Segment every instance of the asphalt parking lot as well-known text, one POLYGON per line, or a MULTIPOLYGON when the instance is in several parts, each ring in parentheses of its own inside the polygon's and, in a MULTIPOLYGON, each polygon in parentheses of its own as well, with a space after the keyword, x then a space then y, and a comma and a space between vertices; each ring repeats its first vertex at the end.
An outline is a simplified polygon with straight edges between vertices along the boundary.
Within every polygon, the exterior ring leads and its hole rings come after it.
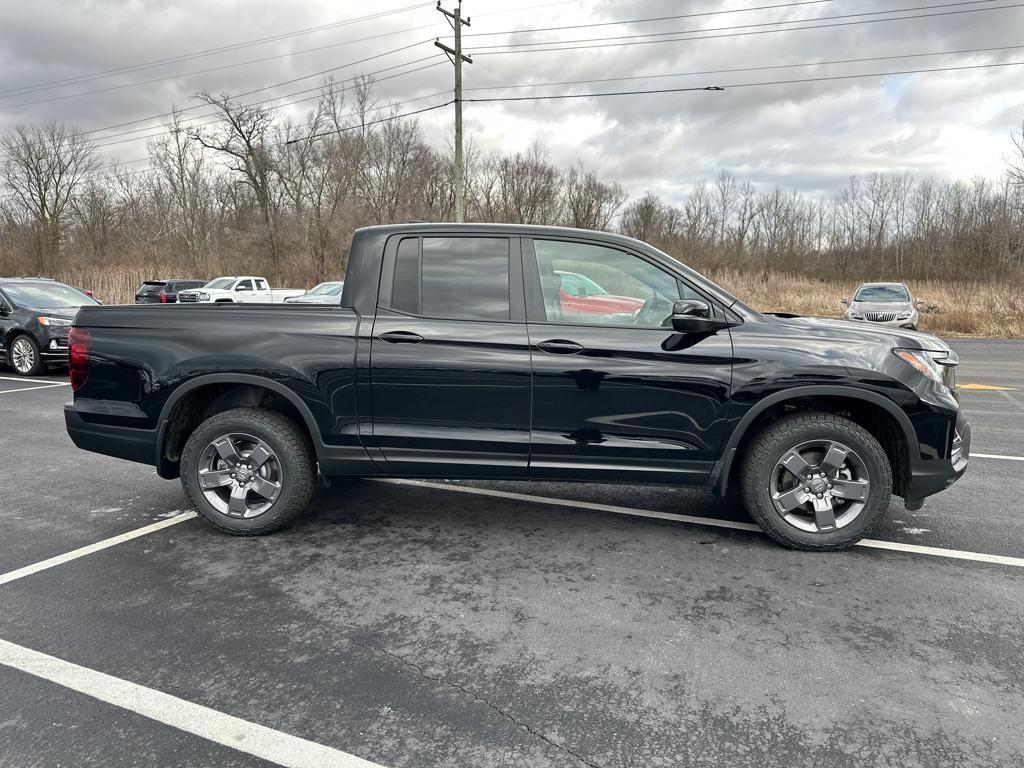
POLYGON ((1024 764, 1024 508, 1024 341, 952 341, 962 360, 959 376, 962 400, 973 427, 972 465, 962 482, 911 514, 895 499, 874 544, 824 556, 786 551, 751 529, 742 512, 697 489, 549 484, 344 482, 318 492, 314 512, 271 538, 237 539, 217 533, 190 515, 179 484, 158 479, 151 468, 79 452, 64 433, 61 406, 71 393, 60 375, 24 380, 0 371, 0 767, 42 766, 519 766, 1018 766, 1024 764))

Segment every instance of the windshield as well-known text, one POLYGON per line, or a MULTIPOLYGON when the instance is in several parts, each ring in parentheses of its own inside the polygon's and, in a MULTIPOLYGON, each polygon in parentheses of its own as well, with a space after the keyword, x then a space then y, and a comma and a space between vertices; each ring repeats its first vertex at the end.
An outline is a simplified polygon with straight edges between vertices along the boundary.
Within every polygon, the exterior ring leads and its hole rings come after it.
POLYGON ((202 287, 212 289, 228 289, 234 282, 234 278, 226 277, 228 278, 220 278, 212 280, 202 287))
POLYGON ((13 302, 21 306, 39 308, 68 308, 95 305, 99 303, 72 287, 57 283, 29 282, 22 283, 9 283, 4 285, 4 291, 13 302))
POLYGON ((882 303, 891 302, 909 302, 909 296, 905 287, 901 285, 876 285, 874 286, 863 286, 857 293, 855 297, 855 301, 862 302, 878 302, 882 303))
POLYGON ((307 295, 330 296, 335 296, 340 294, 343 289, 343 282, 326 282, 317 285, 308 292, 307 295))

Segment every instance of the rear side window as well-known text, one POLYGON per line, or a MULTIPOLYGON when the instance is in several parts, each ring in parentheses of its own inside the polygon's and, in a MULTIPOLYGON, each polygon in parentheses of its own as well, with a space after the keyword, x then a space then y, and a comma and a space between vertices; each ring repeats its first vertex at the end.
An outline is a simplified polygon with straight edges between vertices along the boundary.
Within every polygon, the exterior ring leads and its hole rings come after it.
POLYGON ((256 279, 256 286, 257 290, 266 290, 267 286, 264 280, 260 279, 256 279))
POLYGON ((398 248, 392 294, 392 308, 411 314, 440 318, 500 321, 510 319, 509 267, 510 245, 508 238, 468 237, 425 237, 420 240, 413 238, 402 240, 398 248))

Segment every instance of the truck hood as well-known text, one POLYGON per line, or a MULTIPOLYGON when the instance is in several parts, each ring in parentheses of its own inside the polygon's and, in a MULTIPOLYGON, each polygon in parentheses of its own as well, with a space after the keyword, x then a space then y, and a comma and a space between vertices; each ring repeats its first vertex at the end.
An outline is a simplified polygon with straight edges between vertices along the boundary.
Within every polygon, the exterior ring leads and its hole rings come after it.
POLYGON ((816 330, 826 331, 828 338, 838 344, 842 343, 844 337, 852 342, 869 342, 874 341, 897 348, 917 349, 946 352, 952 354, 952 349, 946 342, 933 335, 901 328, 874 325, 870 323, 850 321, 821 317, 767 314, 767 318, 771 322, 792 328, 793 333, 812 333, 816 330))

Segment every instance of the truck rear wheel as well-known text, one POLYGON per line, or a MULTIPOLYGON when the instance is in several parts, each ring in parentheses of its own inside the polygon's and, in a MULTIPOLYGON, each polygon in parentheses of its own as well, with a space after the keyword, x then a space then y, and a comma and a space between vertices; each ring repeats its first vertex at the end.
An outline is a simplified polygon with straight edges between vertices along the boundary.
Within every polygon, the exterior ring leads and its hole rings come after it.
POLYGON ((233 535, 258 535, 270 533, 284 527, 307 507, 315 489, 316 467, 312 448, 306 434, 294 421, 275 411, 257 408, 236 408, 215 415, 200 424, 187 440, 181 458, 181 484, 201 516, 212 525, 233 535))
POLYGON ((886 510, 892 491, 892 471, 883 448, 867 430, 847 418, 831 413, 803 412, 787 416, 769 425, 755 438, 746 455, 741 470, 741 489, 745 508, 757 524, 772 538, 790 548, 813 551, 825 551, 846 549, 868 534, 886 510))

